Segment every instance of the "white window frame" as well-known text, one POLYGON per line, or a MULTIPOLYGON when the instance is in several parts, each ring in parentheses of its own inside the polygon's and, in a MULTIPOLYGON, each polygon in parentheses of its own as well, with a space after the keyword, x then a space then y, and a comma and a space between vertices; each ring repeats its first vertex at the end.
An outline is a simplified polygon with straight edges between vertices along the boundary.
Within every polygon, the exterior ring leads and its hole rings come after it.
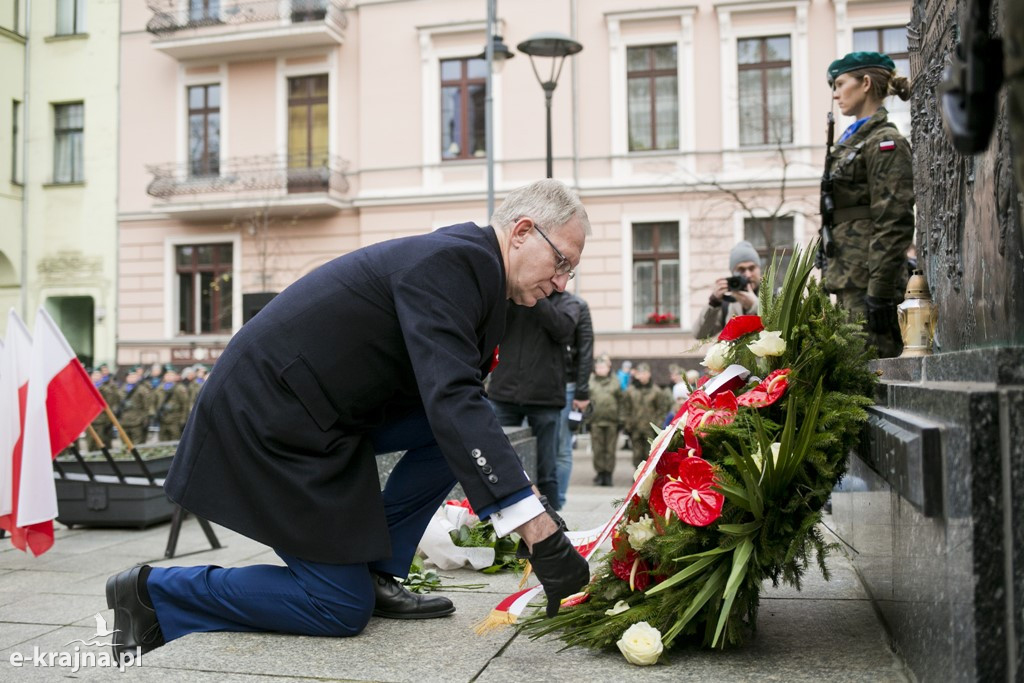
POLYGON ((243 262, 241 233, 236 231, 205 235, 188 236, 184 235, 169 236, 164 239, 164 312, 164 338, 178 342, 198 341, 196 342, 227 341, 242 325, 242 282, 243 262), (178 335, 176 325, 178 308, 175 252, 177 246, 209 244, 215 243, 232 243, 232 273, 234 280, 232 294, 232 317, 230 334, 210 335, 178 335))
POLYGON ((622 283, 621 290, 623 294, 621 316, 622 326, 625 331, 640 334, 648 332, 647 328, 635 329, 633 322, 633 223, 678 222, 679 256, 680 267, 679 282, 680 289, 679 293, 680 309, 678 313, 680 330, 689 330, 692 326, 690 311, 691 306, 688 283, 690 276, 690 219, 688 213, 625 213, 621 219, 621 263, 622 283))
MULTIPOLYGON (((738 210, 733 213, 733 244, 746 239, 745 232, 745 218, 770 218, 773 213, 764 208, 754 208, 749 212, 742 210, 738 210)), ((793 217, 793 236, 794 246, 805 246, 806 217, 799 206, 786 203, 778 209, 778 213, 792 212, 789 217, 793 217)), ((764 269, 769 264, 764 264, 764 269)))
MULTIPOLYGON (((450 59, 463 59, 480 54, 486 42, 487 29, 486 21, 471 21, 462 23, 425 26, 418 27, 421 63, 421 87, 422 191, 433 192, 444 188, 445 192, 478 190, 478 183, 457 188, 458 184, 444 181, 443 166, 448 164, 473 163, 469 160, 442 162, 441 156, 441 122, 440 61, 450 59), (439 48, 434 45, 435 37, 456 35, 461 33, 464 37, 462 44, 439 48)), ((504 158, 501 130, 503 126, 503 91, 501 70, 496 67, 491 76, 491 88, 493 131, 494 185, 497 189, 503 182, 502 165, 497 161, 504 158)), ((502 34, 503 20, 497 19, 495 33, 502 34)))
POLYGON ((228 80, 227 63, 207 64, 190 64, 180 63, 178 69, 178 80, 176 102, 177 137, 176 144, 176 167, 181 175, 176 179, 180 182, 189 178, 188 87, 195 86, 216 84, 220 86, 220 101, 219 162, 220 176, 224 176, 230 170, 227 163, 230 157, 229 138, 228 134, 229 124, 228 80), (187 74, 187 68, 218 65, 217 73, 187 74))
POLYGON ((720 3, 715 7, 719 22, 721 58, 723 138, 722 142, 724 167, 729 168, 739 165, 738 155, 748 151, 761 153, 766 149, 775 148, 771 145, 739 146, 737 43, 739 39, 785 35, 791 37, 791 68, 792 118, 793 140, 782 148, 805 148, 810 144, 809 114, 808 0, 784 0, 776 2, 720 3), (738 14, 775 13, 781 10, 793 10, 794 22, 759 24, 755 26, 734 26, 733 17, 738 14))
POLYGON ((86 10, 87 0, 66 0, 74 12, 73 23, 73 30, 69 33, 59 33, 60 10, 60 6, 58 2, 54 2, 54 35, 61 36, 70 36, 79 35, 87 33, 87 26, 86 22, 87 14, 86 10))
POLYGON ((626 158, 632 159, 646 155, 672 152, 673 150, 630 151, 628 141, 628 117, 627 48, 631 47, 674 43, 677 48, 677 73, 678 117, 679 153, 686 154, 683 160, 685 170, 693 173, 696 169, 694 156, 690 153, 694 151, 696 142, 695 116, 693 20, 697 6, 681 6, 670 8, 606 13, 606 23, 609 41, 610 117, 611 150, 613 166, 613 178, 625 178, 633 173, 632 165, 626 158), (623 25, 632 22, 668 18, 678 19, 681 29, 676 32, 651 32, 624 36, 622 32, 623 25))

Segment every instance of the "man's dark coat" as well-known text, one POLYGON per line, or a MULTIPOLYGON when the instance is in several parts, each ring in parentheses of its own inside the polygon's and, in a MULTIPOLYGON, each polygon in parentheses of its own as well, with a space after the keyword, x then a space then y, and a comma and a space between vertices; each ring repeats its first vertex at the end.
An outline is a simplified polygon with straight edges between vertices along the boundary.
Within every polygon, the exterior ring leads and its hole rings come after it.
POLYGON ((367 433, 385 420, 423 409, 450 468, 478 510, 530 485, 518 458, 485 398, 482 382, 505 327, 506 277, 494 229, 462 223, 427 234, 373 245, 331 261, 288 287, 233 337, 206 382, 184 432, 165 485, 169 498, 196 514, 302 559, 331 563, 367 562, 391 556, 373 451, 367 433))

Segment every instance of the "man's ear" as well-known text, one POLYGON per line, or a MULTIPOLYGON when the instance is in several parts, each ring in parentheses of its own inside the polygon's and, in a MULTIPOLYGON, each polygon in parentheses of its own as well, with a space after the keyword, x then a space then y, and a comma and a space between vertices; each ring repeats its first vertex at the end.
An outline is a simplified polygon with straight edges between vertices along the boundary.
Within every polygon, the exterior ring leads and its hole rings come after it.
POLYGON ((533 227, 533 221, 525 216, 517 220, 510 229, 510 235, 512 243, 518 246, 524 243, 533 227))

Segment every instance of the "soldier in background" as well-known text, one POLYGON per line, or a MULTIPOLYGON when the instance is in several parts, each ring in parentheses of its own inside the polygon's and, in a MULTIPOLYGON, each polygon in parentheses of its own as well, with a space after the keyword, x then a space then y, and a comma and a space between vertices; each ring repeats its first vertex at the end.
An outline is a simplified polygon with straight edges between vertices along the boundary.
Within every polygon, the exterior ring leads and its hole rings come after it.
POLYGON ((174 441, 180 438, 189 411, 191 407, 191 396, 187 386, 181 382, 178 374, 171 369, 164 373, 162 385, 158 390, 161 396, 160 404, 157 413, 159 425, 159 441, 174 441))
POLYGON ((148 429, 151 417, 151 407, 153 391, 148 381, 142 377, 142 371, 137 367, 129 371, 123 386, 124 397, 120 404, 117 415, 126 433, 135 444, 144 444, 148 435, 148 429))
POLYGON ((626 432, 629 436, 633 451, 633 466, 637 466, 649 456, 649 442, 656 435, 651 425, 661 425, 667 412, 671 408, 672 401, 670 393, 653 382, 650 367, 647 363, 639 363, 633 381, 623 396, 623 413, 626 432))
POLYGON ((831 171, 835 209, 833 233, 834 255, 828 258, 824 279, 825 288, 836 295, 840 305, 857 317, 864 318, 870 344, 876 347, 880 357, 898 356, 903 349, 897 321, 896 306, 903 299, 899 284, 914 231, 912 159, 909 144, 887 117, 882 101, 892 93, 906 101, 911 95, 907 78, 896 75, 893 60, 885 54, 874 52, 854 52, 832 62, 827 72, 834 99, 843 115, 857 119, 844 133, 831 151, 831 171))
MULTIPOLYGON (((124 397, 124 393, 115 383, 109 373, 105 376, 100 368, 91 372, 91 379, 108 406, 114 411, 119 407, 124 397)), ((92 423, 93 429, 105 445, 109 445, 112 437, 112 431, 113 423, 105 410, 100 413, 92 423)), ((90 436, 90 449, 97 449, 102 446, 90 436)))

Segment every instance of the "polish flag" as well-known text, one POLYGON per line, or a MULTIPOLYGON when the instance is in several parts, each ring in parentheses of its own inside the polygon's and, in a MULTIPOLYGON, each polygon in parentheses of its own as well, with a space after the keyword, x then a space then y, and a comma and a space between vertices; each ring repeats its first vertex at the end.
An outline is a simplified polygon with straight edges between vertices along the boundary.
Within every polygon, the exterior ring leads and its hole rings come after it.
MULTIPOLYGON (((3 353, 0 357, 0 527, 10 533, 12 544, 22 550, 26 550, 29 536, 35 536, 33 529, 18 528, 14 513, 18 503, 20 474, 22 455, 22 440, 32 346, 31 336, 20 317, 13 308, 9 311, 7 327, 7 340, 3 353)), ((47 526, 52 530, 52 524, 47 526)))
POLYGON ((48 535, 33 546, 30 539, 29 547, 37 557, 53 544, 52 521, 58 514, 52 459, 79 435, 104 408, 105 402, 55 323, 44 308, 37 311, 27 397, 18 502, 15 508, 18 527, 45 525, 43 533, 48 535))

